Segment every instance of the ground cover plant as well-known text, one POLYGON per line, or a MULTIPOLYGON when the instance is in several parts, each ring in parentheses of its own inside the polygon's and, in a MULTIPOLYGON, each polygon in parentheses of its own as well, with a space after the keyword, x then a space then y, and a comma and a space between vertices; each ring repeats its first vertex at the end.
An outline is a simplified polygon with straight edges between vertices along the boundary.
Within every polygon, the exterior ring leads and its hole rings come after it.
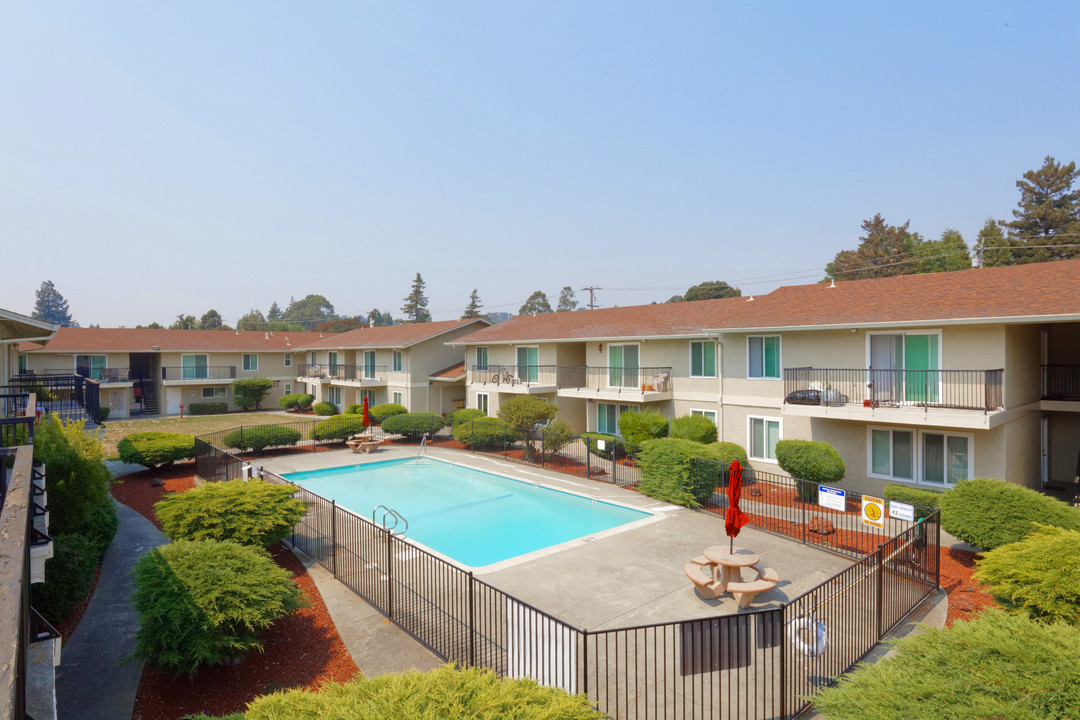
POLYGON ((381 422, 382 431, 391 434, 400 434, 412 441, 417 441, 426 435, 433 434, 445 426, 445 420, 441 415, 434 413, 406 413, 390 416, 381 422))
POLYGON ((191 541, 181 540, 149 551, 136 565, 134 603, 141 620, 136 639, 136 653, 170 674, 192 676, 204 665, 219 665, 237 662, 249 651, 261 649, 258 634, 277 619, 301 607, 300 595, 288 572, 276 565, 264 550, 227 541, 208 540, 191 541))
POLYGON ((203 485, 192 490, 167 497, 156 505, 155 510, 165 534, 173 540, 231 540, 241 544, 265 547, 288 536, 306 512, 305 504, 293 496, 296 490, 293 486, 272 484, 259 480, 236 480, 203 485))
POLYGON ((126 463, 138 464, 148 468, 166 467, 177 461, 191 459, 195 457, 194 436, 181 433, 157 432, 144 432, 127 435, 118 444, 119 458, 126 463))
POLYGON ((837 451, 827 443, 816 441, 794 440, 781 440, 776 443, 776 458, 778 465, 795 479, 806 482, 796 482, 800 498, 805 502, 814 503, 818 501, 818 484, 835 485, 843 479, 846 469, 842 459, 837 451))
POLYGON ((570 695, 558 688, 541 687, 536 681, 521 679, 501 679, 490 670, 477 668, 459 669, 447 665, 424 673, 413 671, 368 678, 360 677, 348 683, 330 683, 318 691, 292 690, 259 698, 249 704, 245 712, 227 716, 226 720, 281 720, 285 718, 363 718, 367 720, 400 720, 404 718, 427 718, 443 720, 601 720, 607 716, 592 707, 584 695, 570 695))
POLYGON ((346 440, 353 435, 363 432, 365 428, 362 416, 347 414, 348 413, 330 417, 314 426, 310 433, 311 439, 318 441, 335 440, 346 440))
POLYGON ((712 421, 702 415, 691 415, 676 418, 671 421, 670 432, 670 437, 692 440, 704 444, 716 443, 718 436, 718 429, 712 421))
POLYGON ((233 381, 234 404, 247 410, 252 408, 261 409, 261 402, 274 386, 274 381, 266 378, 252 378, 233 381))
POLYGON ((941 496, 939 503, 942 513, 942 527, 952 535, 985 551, 1023 539, 1033 532, 1036 523, 1080 531, 1080 510, 1036 491, 1003 481, 986 478, 960 481, 955 487, 941 496))
POLYGON ((222 441, 225 446, 229 448, 252 452, 258 452, 270 447, 276 447, 293 446, 302 439, 301 431, 285 425, 262 425, 251 427, 243 427, 225 435, 222 441))

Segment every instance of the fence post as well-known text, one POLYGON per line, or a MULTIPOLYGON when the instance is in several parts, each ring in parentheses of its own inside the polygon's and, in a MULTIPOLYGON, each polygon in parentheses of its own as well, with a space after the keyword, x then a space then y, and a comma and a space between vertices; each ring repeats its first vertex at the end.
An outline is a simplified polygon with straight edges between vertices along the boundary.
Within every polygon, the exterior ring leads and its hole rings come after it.
POLYGON ((470 420, 469 445, 470 452, 475 454, 474 431, 475 426, 473 420, 470 420))
POLYGON ((467 575, 468 579, 468 601, 469 623, 469 667, 476 667, 475 646, 475 639, 476 635, 475 620, 474 591, 474 579, 473 572, 469 571, 467 575))
POLYGON ((787 720, 787 681, 786 662, 787 644, 786 640, 787 628, 787 624, 784 620, 785 605, 775 611, 780 617, 780 642, 779 646, 780 664, 780 710, 779 715, 782 720, 787 720))
POLYGON ((386 556, 387 590, 388 590, 387 603, 387 617, 393 620, 393 591, 392 558, 391 544, 393 539, 392 535, 389 530, 383 529, 385 536, 387 549, 386 556))
POLYGON ((336 556, 337 554, 336 531, 336 500, 331 500, 331 571, 333 576, 337 578, 336 556))
POLYGON ((584 669, 583 674, 583 693, 588 698, 589 686, 589 654, 588 649, 589 631, 584 629, 581 631, 583 647, 583 655, 582 664, 584 669))
POLYGON ((585 437, 581 439, 585 440, 586 452, 586 477, 590 479, 592 475, 591 470, 591 453, 590 438, 585 437))
POLYGON ((882 627, 883 623, 884 583, 884 569, 883 565, 884 553, 884 544, 875 551, 877 572, 877 597, 876 601, 877 611, 877 638, 879 642, 883 637, 882 627))
POLYGON ((507 454, 508 433, 508 426, 504 424, 504 438, 503 449, 504 459, 507 457, 508 453, 507 454))
POLYGON ((540 429, 540 463, 542 470, 544 467, 544 441, 545 431, 540 429))
POLYGON ((806 544, 807 523, 806 514, 806 502, 805 497, 802 491, 804 489, 798 484, 801 482, 806 482, 795 478, 796 488, 796 493, 800 500, 802 521, 802 544, 806 544))

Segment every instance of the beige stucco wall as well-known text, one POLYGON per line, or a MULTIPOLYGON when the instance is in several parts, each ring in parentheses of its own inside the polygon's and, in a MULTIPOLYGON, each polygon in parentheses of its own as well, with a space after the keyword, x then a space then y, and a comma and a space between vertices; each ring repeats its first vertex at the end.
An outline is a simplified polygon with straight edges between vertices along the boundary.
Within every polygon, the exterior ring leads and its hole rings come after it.
POLYGON ((1048 418, 1049 481, 1055 484, 1071 484, 1077 475, 1080 456, 1080 413, 1062 412, 1050 412, 1048 418))
POLYGON ((1031 413, 1005 425, 1004 430, 1007 449, 1003 474, 995 477, 1033 489, 1041 488, 1041 431, 1039 414, 1031 413))
POLYGON ((1013 408, 1037 401, 1041 398, 1041 334, 1039 326, 1029 325, 1009 326, 1004 330, 1006 362, 1004 366, 1007 370, 1005 380, 1005 408, 1013 408))

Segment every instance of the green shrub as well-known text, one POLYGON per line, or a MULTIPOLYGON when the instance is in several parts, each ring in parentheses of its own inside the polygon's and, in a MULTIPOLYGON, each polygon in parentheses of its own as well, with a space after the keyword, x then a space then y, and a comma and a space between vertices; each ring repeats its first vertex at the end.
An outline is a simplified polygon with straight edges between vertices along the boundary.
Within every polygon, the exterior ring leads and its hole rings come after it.
POLYGON ((305 504, 293 496, 296 490, 293 486, 272 484, 259 480, 236 480, 207 484, 182 493, 171 494, 155 505, 155 512, 166 535, 174 540, 231 540, 240 544, 266 547, 287 537, 306 512, 305 504))
POLYGON ((583 439, 587 439, 587 444, 589 452, 601 458, 610 460, 614 458, 619 459, 626 457, 629 448, 624 440, 616 435, 596 432, 585 432, 580 434, 583 439), (597 441, 604 441, 604 449, 600 448, 597 441))
POLYGON ((404 414, 408 411, 403 405, 396 403, 385 403, 369 407, 369 414, 377 424, 381 424, 386 418, 404 414))
POLYGON ((569 424, 561 420, 557 419, 548 424, 543 430, 542 435, 542 445, 544 453, 549 457, 553 456, 574 439, 573 430, 569 424))
POLYGON ((704 444, 710 444, 716 442, 718 437, 718 431, 715 423, 702 415, 692 415, 676 418, 671 421, 670 432, 670 437, 690 440, 704 444))
POLYGON ((45 560, 45 582, 31 585, 32 604, 49 622, 56 623, 64 619, 87 597, 101 553, 94 538, 80 533, 53 533, 53 557, 45 560))
POLYGON ((1023 540, 1001 546, 985 553, 977 561, 976 578, 990 587, 990 592, 1002 607, 1015 614, 1022 614, 1042 622, 1063 622, 1080 627, 1080 531, 1039 525, 1023 540))
POLYGON ((1030 489, 995 479, 963 480, 939 499, 942 527, 952 535, 983 550, 990 550, 1006 544, 1024 539, 1034 530, 1034 522, 1072 530, 1080 530, 1080 510, 1030 489))
POLYGON ((390 416, 381 423, 382 431, 392 434, 401 434, 414 441, 421 439, 424 435, 433 434, 445 426, 445 420, 441 415, 434 413, 407 413, 390 416))
POLYGON ((282 396, 278 401, 279 405, 286 410, 295 411, 300 411, 307 410, 314 401, 314 395, 303 393, 290 393, 282 396))
MULTIPOLYGON (((362 415, 362 404, 355 404, 348 406, 344 414, 355 415, 362 415)), ((369 411, 369 417, 370 415, 370 409, 369 411)))
POLYGON ((296 400, 296 409, 299 411, 306 411, 310 409, 315 399, 315 395, 308 393, 298 393, 296 400))
POLYGON ((311 407, 315 414, 322 416, 332 416, 338 414, 338 409, 335 404, 328 402, 318 402, 311 407))
POLYGON ((744 469, 748 466, 748 456, 746 450, 738 444, 731 442, 715 442, 708 444, 708 448, 720 462, 727 466, 731 464, 737 458, 744 469))
POLYGON ((99 422, 103 422, 107 420, 110 414, 110 408, 106 407, 99 407, 98 414, 98 418, 99 422))
POLYGON ((227 541, 206 540, 192 541, 181 540, 156 548, 145 555, 136 565, 134 603, 139 614, 136 653, 175 675, 193 676, 203 665, 217 665, 238 660, 251 649, 262 649, 257 634, 277 619, 302 606, 301 595, 289 572, 277 566, 263 550, 227 541))
POLYGON ((363 432, 364 428, 362 416, 346 414, 331 417, 315 425, 310 434, 311 438, 316 441, 335 440, 346 440, 353 435, 363 432))
POLYGON ((669 422, 667 416, 662 413, 651 410, 636 412, 624 412, 619 418, 618 423, 620 436, 629 443, 640 445, 649 440, 668 436, 669 422))
POLYGON ((317 690, 295 689, 263 696, 252 701, 242 715, 228 716, 230 720, 279 720, 285 718, 363 718, 367 720, 400 720, 404 718, 437 718, 445 720, 601 720, 607 716, 592 707, 585 695, 571 695, 557 688, 544 687, 532 680, 501 678, 491 670, 478 668, 457 669, 450 664, 424 673, 413 671, 369 677, 361 676, 347 683, 326 683, 317 690))
POLYGON ((115 536, 119 525, 119 520, 116 508, 111 496, 107 496, 91 510, 83 531, 84 535, 93 541, 99 556, 104 553, 115 536))
POLYGON ((642 477, 638 490, 642 493, 661 500, 689 507, 698 507, 704 503, 721 483, 718 451, 706 445, 682 438, 663 438, 647 442, 640 454, 642 477))
POLYGON ((471 420, 458 422, 452 429, 453 437, 463 444, 475 449, 486 449, 496 447, 502 447, 504 443, 511 444, 521 440, 521 434, 510 428, 496 418, 488 417, 482 417, 471 420))
POLYGON ((47 507, 50 512, 50 531, 56 533, 79 533, 84 531, 95 508, 108 497, 108 488, 112 475, 103 460, 102 444, 98 437, 85 433, 85 421, 64 421, 54 414, 39 420, 34 435, 34 457, 45 464, 47 476, 47 507))
POLYGON ((302 434, 299 430, 285 425, 264 425, 262 426, 244 427, 225 435, 223 442, 226 447, 243 451, 259 452, 269 447, 293 446, 301 440, 302 434))
POLYGON ((487 417, 483 411, 476 408, 466 408, 455 411, 451 416, 451 423, 453 427, 460 423, 478 418, 487 417))
POLYGON ((894 642, 899 652, 890 660, 864 664, 812 698, 816 709, 830 720, 905 720, 927 718, 938 720, 969 720, 973 718, 1007 718, 1011 720, 1044 720, 1050 718, 1074 718, 1080 703, 1080 629, 1062 624, 1045 625, 995 610, 988 610, 972 620, 944 628, 925 627, 922 634, 910 635, 894 642))
POLYGON ((226 402, 216 401, 214 402, 207 402, 191 403, 188 407, 188 413, 193 416, 198 416, 224 414, 228 413, 228 405, 226 402))
POLYGON ((846 469, 842 459, 837 451, 827 443, 816 441, 794 440, 780 440, 776 446, 776 458, 780 467, 795 479, 799 497, 803 502, 814 503, 818 501, 818 484, 835 485, 843 479, 846 469))
POLYGON ((194 458, 194 437, 188 434, 160 432, 153 431, 130 434, 124 437, 118 444, 119 457, 123 462, 143 465, 148 468, 166 467, 177 461, 194 458))
POLYGON ((927 509, 939 507, 940 500, 944 492, 893 484, 885 486, 883 495, 887 500, 905 503, 915 506, 915 516, 918 521, 931 514, 927 509))
POLYGON ((261 402, 274 386, 274 381, 266 378, 252 378, 233 381, 234 404, 247 410, 252 408, 261 409, 261 402))

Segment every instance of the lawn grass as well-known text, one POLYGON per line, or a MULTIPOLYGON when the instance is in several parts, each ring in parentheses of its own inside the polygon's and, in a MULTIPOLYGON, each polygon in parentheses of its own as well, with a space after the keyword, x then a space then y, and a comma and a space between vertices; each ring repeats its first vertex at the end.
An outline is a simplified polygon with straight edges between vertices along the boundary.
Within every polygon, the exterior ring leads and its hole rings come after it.
POLYGON ((105 424, 105 430, 101 436, 104 444, 104 458, 113 458, 118 456, 117 444, 124 437, 132 433, 153 431, 183 433, 197 436, 217 431, 236 428, 242 425, 249 426, 287 423, 311 418, 312 416, 298 415, 294 416, 267 412, 252 412, 248 413, 231 413, 222 415, 178 417, 168 417, 141 419, 108 420, 105 424))

